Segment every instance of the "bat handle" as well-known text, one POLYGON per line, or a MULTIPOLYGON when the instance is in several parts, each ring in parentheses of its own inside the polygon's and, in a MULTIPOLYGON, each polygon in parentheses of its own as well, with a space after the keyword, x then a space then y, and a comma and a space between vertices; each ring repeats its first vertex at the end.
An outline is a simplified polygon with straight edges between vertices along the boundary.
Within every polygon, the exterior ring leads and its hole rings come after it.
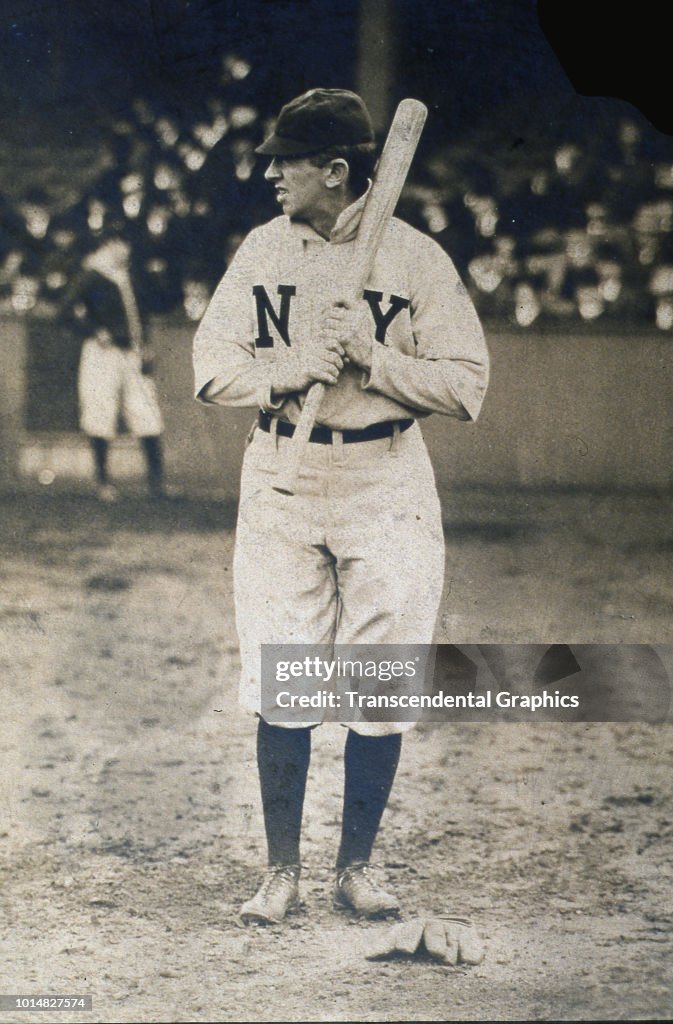
POLYGON ((301 466, 309 439, 325 390, 325 385, 320 382, 315 382, 308 391, 300 416, 290 443, 284 447, 284 457, 272 488, 281 493, 294 495, 301 466))

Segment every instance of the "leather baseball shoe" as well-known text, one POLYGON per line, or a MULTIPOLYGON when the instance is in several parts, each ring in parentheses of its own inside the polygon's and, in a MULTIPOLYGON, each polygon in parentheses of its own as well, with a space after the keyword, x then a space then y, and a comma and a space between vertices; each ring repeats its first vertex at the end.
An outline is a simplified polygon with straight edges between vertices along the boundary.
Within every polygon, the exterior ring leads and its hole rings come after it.
POLYGON ((298 883, 300 872, 300 865, 281 865, 272 867, 268 870, 260 887, 255 895, 242 906, 239 912, 239 919, 244 923, 255 923, 268 924, 281 922, 289 910, 298 903, 299 894, 298 883))
POLYGON ((338 873, 334 893, 334 904, 337 909, 348 908, 360 916, 371 918, 379 918, 399 915, 400 906, 396 897, 379 886, 371 877, 369 864, 365 862, 355 862, 338 873))

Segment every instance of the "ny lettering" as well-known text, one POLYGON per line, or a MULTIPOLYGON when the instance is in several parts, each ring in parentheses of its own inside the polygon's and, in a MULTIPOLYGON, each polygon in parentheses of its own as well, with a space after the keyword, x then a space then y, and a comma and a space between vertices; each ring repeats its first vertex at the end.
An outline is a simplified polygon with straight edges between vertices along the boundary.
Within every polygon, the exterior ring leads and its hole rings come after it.
MULTIPOLYGON (((264 286, 255 284, 252 290, 255 300, 257 327, 257 335, 255 339, 255 346, 261 348, 272 347, 274 342, 269 325, 269 319, 285 344, 290 346, 290 321, 291 299, 296 293, 296 286, 279 284, 276 291, 280 298, 280 307, 277 312, 264 286)), ((398 314, 410 306, 410 301, 395 294, 390 295, 388 309, 384 312, 381 307, 384 293, 365 289, 362 296, 367 302, 375 324, 375 340, 384 344, 388 328, 398 314)))

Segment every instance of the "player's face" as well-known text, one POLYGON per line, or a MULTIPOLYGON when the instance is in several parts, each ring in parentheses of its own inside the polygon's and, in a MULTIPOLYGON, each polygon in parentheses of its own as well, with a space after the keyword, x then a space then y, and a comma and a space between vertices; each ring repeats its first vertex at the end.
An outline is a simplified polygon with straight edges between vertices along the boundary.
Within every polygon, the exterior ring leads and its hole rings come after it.
POLYGON ((323 211, 328 194, 325 184, 325 175, 324 168, 317 167, 306 158, 292 158, 274 157, 265 173, 265 179, 273 184, 277 200, 285 214, 295 220, 302 220, 310 222, 323 211))

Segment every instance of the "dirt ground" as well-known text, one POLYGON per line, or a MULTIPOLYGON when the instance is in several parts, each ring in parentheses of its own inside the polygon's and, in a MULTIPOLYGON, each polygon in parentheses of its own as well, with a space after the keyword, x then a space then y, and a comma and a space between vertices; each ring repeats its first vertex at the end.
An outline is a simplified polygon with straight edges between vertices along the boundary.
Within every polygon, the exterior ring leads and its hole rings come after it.
MULTIPOLYGON (((132 493, 114 507, 100 507, 86 494, 30 491, 1 501, 2 602, 0 615, 2 871, 0 994, 93 994, 93 1012, 1 1013, 2 1021, 311 1021, 671 1019, 673 1007, 673 751, 670 725, 541 722, 420 726, 405 738, 400 770, 375 853, 410 917, 446 912, 472 917, 487 945, 480 967, 447 967, 412 959, 378 963, 364 958, 369 944, 385 923, 357 923, 331 909, 332 862, 338 841, 343 727, 316 729, 305 816, 303 908, 280 927, 239 929, 236 908, 253 890, 263 866, 263 842, 254 758, 254 722, 235 707, 237 653, 231 585, 234 509, 226 505, 182 500, 151 505, 132 493)), ((483 642, 673 643, 670 495, 462 491, 446 501, 447 584, 437 641, 483 642)))

